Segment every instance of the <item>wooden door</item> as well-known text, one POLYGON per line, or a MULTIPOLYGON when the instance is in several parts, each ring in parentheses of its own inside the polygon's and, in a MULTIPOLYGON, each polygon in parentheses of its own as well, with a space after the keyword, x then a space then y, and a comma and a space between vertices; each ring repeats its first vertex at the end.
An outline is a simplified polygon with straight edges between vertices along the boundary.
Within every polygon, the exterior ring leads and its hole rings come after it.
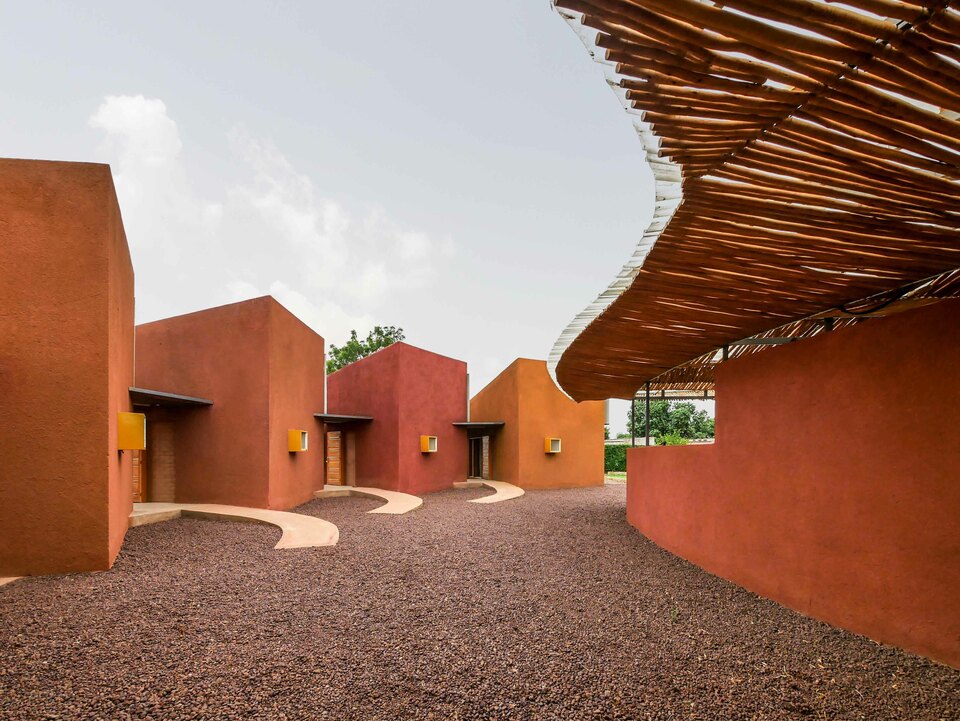
POLYGON ((326 483, 330 485, 343 485, 342 466, 341 439, 341 431, 334 431, 326 433, 326 483))
POLYGON ((131 450, 133 498, 134 503, 146 502, 146 482, 145 453, 140 450, 131 450))

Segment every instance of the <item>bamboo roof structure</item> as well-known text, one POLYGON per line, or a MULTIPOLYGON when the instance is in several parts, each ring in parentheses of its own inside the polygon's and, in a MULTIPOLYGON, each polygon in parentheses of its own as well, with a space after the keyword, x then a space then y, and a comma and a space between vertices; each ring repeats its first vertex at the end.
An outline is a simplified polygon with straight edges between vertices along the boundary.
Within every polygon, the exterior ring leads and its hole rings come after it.
POLYGON ((960 294, 960 8, 960 1, 858 0, 554 0, 558 12, 578 31, 633 119, 658 186, 654 217, 636 250, 612 284, 566 328, 555 344, 548 366, 556 381, 574 400, 629 398, 648 381, 653 389, 709 390, 721 347, 733 358, 769 346, 743 340, 803 338, 869 317, 960 294))

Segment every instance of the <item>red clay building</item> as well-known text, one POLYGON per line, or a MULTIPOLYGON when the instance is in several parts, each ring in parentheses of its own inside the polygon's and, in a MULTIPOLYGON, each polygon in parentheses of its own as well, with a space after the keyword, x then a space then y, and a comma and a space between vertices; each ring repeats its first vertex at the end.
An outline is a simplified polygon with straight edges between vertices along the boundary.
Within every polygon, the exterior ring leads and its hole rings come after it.
POLYGON ((178 393, 189 397, 172 399, 183 404, 170 407, 160 394, 144 394, 143 403, 159 402, 148 411, 148 449, 144 462, 144 500, 228 504, 286 510, 310 500, 323 480, 323 449, 318 437, 320 427, 312 415, 323 409, 324 340, 269 296, 136 326, 137 387, 178 393), (290 431, 307 433, 306 451, 289 451, 290 431))
POLYGON ((467 468, 467 437, 454 423, 465 421, 467 406, 467 365, 463 362, 399 342, 339 370, 327 378, 328 412, 319 418, 326 421, 327 483, 369 486, 415 494, 421 494, 451 488, 454 482, 465 480, 467 468))
POLYGON ((550 377, 545 361, 522 359, 516 360, 470 400, 472 424, 503 421, 502 428, 471 438, 470 474, 508 482, 525 489, 565 488, 604 485, 604 403, 596 401, 576 403, 561 392, 550 377))
POLYGON ((960 666, 960 485, 957 481, 960 464, 960 300, 949 300, 720 364, 716 374, 717 434, 716 444, 628 450, 627 520, 655 542, 712 572, 802 612, 887 643, 891 643, 960 666))
POLYGON ((106 165, 2 159, 0 163, 0 322, 0 509, 0 577, 109 569, 122 544, 130 511, 131 455, 118 449, 118 413, 131 411, 128 389, 133 379, 133 272, 110 170, 106 165))

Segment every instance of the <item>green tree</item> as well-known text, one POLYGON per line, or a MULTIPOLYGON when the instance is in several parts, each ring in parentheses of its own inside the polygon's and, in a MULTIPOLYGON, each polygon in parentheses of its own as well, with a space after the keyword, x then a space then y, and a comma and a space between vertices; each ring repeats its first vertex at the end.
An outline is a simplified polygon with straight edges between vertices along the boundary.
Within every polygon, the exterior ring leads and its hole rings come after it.
MULTIPOLYGON (((670 402, 663 400, 653 400, 650 404, 650 435, 658 439, 672 432, 672 428, 670 417, 670 402)), ((636 410, 636 419, 634 419, 633 408, 628 409, 628 420, 627 424, 628 432, 633 428, 633 434, 638 437, 644 437, 646 430, 646 418, 644 402, 638 399, 634 406, 636 410)))
POLYGON ((363 341, 359 340, 356 330, 351 330, 350 339, 342 346, 330 344, 328 353, 329 357, 326 364, 327 374, 332 373, 352 363, 396 342, 404 340, 404 334, 402 328, 391 326, 375 326, 363 341))
MULTIPOLYGON (((710 438, 714 437, 714 419, 710 418, 705 410, 697 410, 693 403, 662 400, 655 400, 650 402, 650 435, 660 441, 668 437, 688 439, 710 438)), ((636 420, 633 419, 633 410, 628 410, 628 429, 633 427, 636 437, 643 437, 645 433, 645 403, 639 398, 635 404, 636 412, 636 420)))
POLYGON ((626 457, 627 445, 605 445, 605 472, 622 472, 626 471, 626 457))
POLYGON ((713 438, 715 435, 715 419, 708 416, 706 410, 699 410, 692 419, 692 438, 713 438))

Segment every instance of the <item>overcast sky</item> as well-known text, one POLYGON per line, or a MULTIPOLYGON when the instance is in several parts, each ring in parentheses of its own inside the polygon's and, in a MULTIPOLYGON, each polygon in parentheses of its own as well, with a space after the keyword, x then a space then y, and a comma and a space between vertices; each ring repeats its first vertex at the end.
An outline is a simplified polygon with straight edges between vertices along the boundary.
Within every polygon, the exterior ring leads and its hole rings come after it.
MULTIPOLYGON (((270 293, 330 342, 341 344, 353 327, 363 334, 374 324, 402 326, 410 343, 469 362, 473 393, 518 356, 544 359, 564 326, 607 285, 633 250, 652 213, 653 182, 631 124, 585 47, 546 0, 428 1, 282 2, 31 2, 0 4, 0 130, 4 156, 101 162, 111 164, 136 273, 137 322, 143 322, 270 293)), ((613 409, 614 432, 625 426, 625 403, 613 409)))

